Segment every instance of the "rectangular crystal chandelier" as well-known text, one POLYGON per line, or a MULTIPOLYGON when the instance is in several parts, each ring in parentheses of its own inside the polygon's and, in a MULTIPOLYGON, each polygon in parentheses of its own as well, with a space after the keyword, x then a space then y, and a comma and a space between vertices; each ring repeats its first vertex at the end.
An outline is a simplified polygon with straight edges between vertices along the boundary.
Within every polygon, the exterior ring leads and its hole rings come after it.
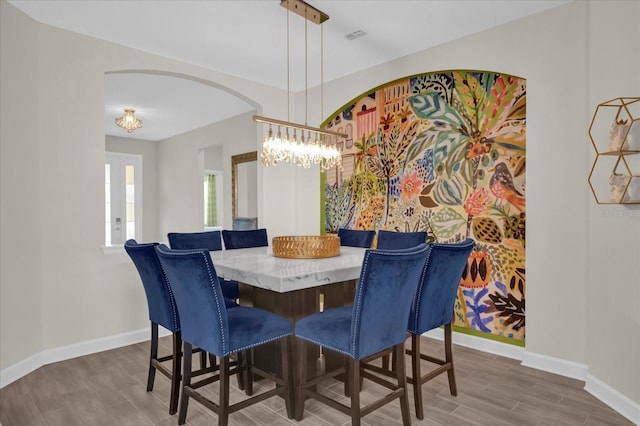
MULTIPOLYGON (((337 146, 338 139, 347 138, 346 134, 330 131, 306 125, 307 86, 306 79, 307 48, 306 43, 306 22, 305 24, 305 125, 255 115, 251 118, 256 122, 268 125, 268 129, 265 133, 261 154, 261 163, 265 166, 271 166, 284 162, 307 168, 315 164, 319 165, 322 171, 341 166, 341 154, 337 146)), ((330 17, 302 0, 281 0, 281 6, 287 8, 287 103, 289 99, 289 10, 320 26, 322 34, 322 24, 330 17)), ((321 34, 321 54, 323 54, 322 38, 321 34)), ((322 71, 321 71, 321 88, 323 84, 322 71)), ((323 66, 323 60, 321 56, 321 69, 323 66)))

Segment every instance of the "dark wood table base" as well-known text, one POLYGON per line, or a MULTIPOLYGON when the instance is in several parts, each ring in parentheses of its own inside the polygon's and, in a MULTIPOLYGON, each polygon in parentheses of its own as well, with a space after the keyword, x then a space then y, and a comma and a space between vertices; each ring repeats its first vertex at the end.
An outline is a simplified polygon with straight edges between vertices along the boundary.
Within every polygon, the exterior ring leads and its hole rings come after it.
MULTIPOLYGON (((311 288, 281 293, 240 283, 239 288, 240 305, 257 307, 277 314, 290 320, 294 324, 298 320, 321 310, 336 307, 352 305, 355 292, 356 280, 339 282, 311 288), (323 302, 321 307, 321 298, 323 302)), ((280 357, 280 346, 274 343, 269 343, 253 349, 253 363, 261 369, 281 375, 280 367, 277 361, 280 357)), ((319 369, 331 369, 345 362, 338 356, 328 351, 320 358, 320 349, 314 345, 310 345, 307 351, 307 377, 313 377, 317 374, 319 369)), ((289 374, 293 379, 294 386, 298 385, 296 362, 295 355, 298 341, 294 338, 290 347, 289 359, 291 365, 288 366, 289 374)), ((293 406, 297 406, 296 400, 293 406)))

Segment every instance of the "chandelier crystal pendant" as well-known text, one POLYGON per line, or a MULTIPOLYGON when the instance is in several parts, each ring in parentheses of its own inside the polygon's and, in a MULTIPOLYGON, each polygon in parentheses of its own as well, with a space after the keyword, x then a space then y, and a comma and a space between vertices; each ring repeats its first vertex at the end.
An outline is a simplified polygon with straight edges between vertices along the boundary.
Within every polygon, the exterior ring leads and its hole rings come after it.
MULTIPOLYGON (((279 163, 284 162, 310 169, 311 165, 319 165, 323 172, 335 167, 341 168, 342 157, 337 145, 338 140, 347 138, 346 134, 326 130, 310 126, 306 124, 307 90, 306 66, 307 62, 306 27, 305 22, 305 125, 254 115, 253 121, 269 125, 265 134, 261 154, 261 163, 265 166, 273 166, 279 163)), ((322 41, 322 23, 328 20, 330 17, 302 0, 281 0, 280 5, 287 9, 287 99, 289 111, 289 10, 320 26, 321 30, 321 55, 323 50, 322 41)), ((321 56, 321 93, 323 86, 322 69, 323 61, 321 56)), ((321 102, 320 109, 321 115, 323 107, 321 102)))
POLYGON ((142 121, 135 116, 135 109, 124 109, 124 115, 121 117, 115 119, 116 125, 124 129, 129 133, 131 133, 135 130, 139 128, 144 127, 142 121))

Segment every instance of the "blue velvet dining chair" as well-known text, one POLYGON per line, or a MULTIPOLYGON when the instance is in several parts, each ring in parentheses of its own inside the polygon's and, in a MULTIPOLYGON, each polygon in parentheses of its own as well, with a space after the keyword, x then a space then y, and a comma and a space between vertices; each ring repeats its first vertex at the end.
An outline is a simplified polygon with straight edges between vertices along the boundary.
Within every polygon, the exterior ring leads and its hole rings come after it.
MULTIPOLYGON (((394 250, 410 248, 417 246, 426 242, 427 232, 423 231, 411 232, 400 232, 388 231, 380 229, 378 233, 376 245, 376 249, 385 249, 394 250)), ((388 369, 389 365, 389 356, 384 356, 382 359, 382 365, 384 369, 388 369)))
POLYGON ((378 233, 376 248, 381 249, 401 249, 410 248, 426 242, 427 232, 423 231, 411 232, 397 232, 382 230, 381 228, 378 233))
POLYGON ((167 234, 169 244, 172 249, 188 250, 193 249, 206 249, 210 251, 215 251, 222 250, 222 240, 220 231, 206 231, 204 232, 171 232, 167 234))
POLYGON ((309 316, 297 321, 295 331, 298 341, 298 366, 299 382, 296 392, 296 420, 302 420, 305 397, 313 398, 351 416, 352 425, 360 425, 363 416, 398 398, 400 403, 403 422, 405 426, 410 424, 404 362, 405 342, 407 335, 407 325, 411 307, 421 276, 428 252, 427 244, 423 244, 412 249, 397 251, 368 249, 364 256, 361 273, 354 300, 353 306, 333 308, 309 316), (310 343, 322 346, 324 350, 330 350, 345 356, 347 367, 342 367, 310 380, 306 379, 306 347, 310 343), (363 364, 390 352, 396 353, 395 383, 363 370, 363 364), (351 397, 350 406, 345 405, 320 392, 319 382, 345 373, 345 391, 351 397), (390 389, 390 393, 364 407, 360 408, 360 385, 361 373, 363 378, 369 379, 390 389), (390 298, 394 301, 392 310, 388 308, 390 298))
POLYGON ((224 241, 225 249, 236 249, 256 247, 265 247, 269 245, 268 240, 267 231, 265 228, 249 230, 222 230, 222 237, 224 241))
MULTIPOLYGON (((183 233, 173 232, 167 234, 169 244, 172 249, 186 250, 197 249, 206 249, 210 251, 215 251, 222 250, 222 240, 220 231, 209 231, 205 232, 183 233)), ((239 286, 237 281, 220 278, 220 284, 225 297, 234 300, 238 300, 239 296, 239 286)))
POLYGON ((270 397, 280 395, 284 398, 288 415, 293 418, 292 389, 289 378, 289 340, 292 333, 292 325, 290 321, 275 314, 257 308, 240 306, 227 310, 219 281, 208 250, 173 250, 164 245, 158 245, 156 251, 172 289, 178 310, 181 314, 181 328, 184 347, 182 391, 178 422, 181 426, 185 423, 190 397, 218 415, 218 425, 227 425, 230 414, 270 397), (230 356, 273 341, 281 341, 281 377, 254 367, 248 372, 275 381, 275 387, 232 404, 229 399, 229 376, 244 371, 238 367, 230 368, 230 356), (195 345, 220 358, 219 374, 192 381, 191 368, 191 350, 195 345), (215 381, 219 382, 218 403, 214 402, 197 389, 215 381))
POLYGON ((341 246, 345 246, 366 248, 370 248, 372 244, 376 234, 374 230, 355 230, 343 228, 338 229, 338 237, 340 238, 340 242, 341 246))
MULTIPOLYGON (((131 238, 125 242, 124 247, 138 271, 144 288, 148 306, 148 312, 151 325, 151 340, 147 386, 147 391, 152 391, 154 386, 156 369, 171 380, 171 387, 169 409, 170 414, 174 414, 177 410, 181 372, 181 347, 182 343, 181 336, 180 319, 171 288, 163 272, 155 250, 158 243, 138 243, 131 238), (158 357, 158 340, 159 326, 163 327, 172 333, 172 354, 158 357), (171 370, 163 364, 168 361, 173 361, 171 370)), ((205 352, 196 349, 200 353, 202 369, 206 366, 205 352)))
POLYGON ((412 370, 412 376, 408 380, 413 386, 416 415, 417 419, 423 419, 422 384, 447 371, 450 391, 452 395, 457 396, 452 347, 452 323, 454 315, 454 306, 461 277, 470 255, 475 245, 474 240, 468 238, 462 242, 445 244, 435 243, 430 245, 430 251, 409 317, 408 330, 411 336, 411 347, 408 352, 411 356, 412 370), (420 344, 420 337, 423 333, 444 325, 444 340, 445 358, 443 359, 421 353, 420 344), (440 366, 422 376, 420 359, 440 366))

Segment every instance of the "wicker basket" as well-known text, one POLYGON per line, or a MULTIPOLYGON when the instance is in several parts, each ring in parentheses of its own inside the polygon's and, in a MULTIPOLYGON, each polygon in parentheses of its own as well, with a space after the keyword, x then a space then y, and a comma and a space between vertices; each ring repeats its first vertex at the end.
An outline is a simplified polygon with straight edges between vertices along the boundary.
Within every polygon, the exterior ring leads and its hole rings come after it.
POLYGON ((286 236, 274 237, 272 240, 273 254, 275 257, 288 258, 298 258, 302 259, 334 257, 340 255, 340 240, 337 236, 331 235, 323 236, 286 236))

